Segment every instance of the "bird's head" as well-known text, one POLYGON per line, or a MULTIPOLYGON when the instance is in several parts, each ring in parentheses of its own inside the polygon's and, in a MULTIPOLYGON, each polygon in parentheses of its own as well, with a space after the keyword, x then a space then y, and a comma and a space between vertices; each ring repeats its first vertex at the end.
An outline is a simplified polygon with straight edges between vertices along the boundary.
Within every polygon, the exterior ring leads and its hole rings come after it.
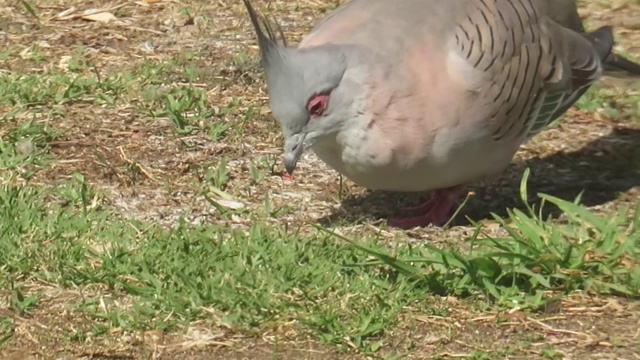
POLYGON ((243 0, 256 33, 261 55, 261 61, 265 74, 271 110, 279 124, 285 139, 284 150, 284 164, 288 173, 292 174, 300 157, 306 149, 325 138, 336 135, 348 119, 353 117, 353 104, 352 85, 343 79, 347 68, 347 58, 342 48, 334 45, 325 45, 317 47, 296 49, 277 42, 274 33, 268 23, 263 21, 264 31, 260 25, 258 17, 248 0, 243 0))

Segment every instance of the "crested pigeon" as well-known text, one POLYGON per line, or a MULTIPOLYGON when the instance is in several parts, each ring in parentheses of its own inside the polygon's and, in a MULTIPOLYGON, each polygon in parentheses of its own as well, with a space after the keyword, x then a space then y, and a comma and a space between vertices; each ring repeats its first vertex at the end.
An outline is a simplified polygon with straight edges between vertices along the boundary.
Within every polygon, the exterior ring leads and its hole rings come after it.
POLYGON ((415 210, 421 212, 420 216, 391 220, 393 225, 403 228, 432 225, 439 226, 447 222, 454 206, 469 183, 494 178, 506 169, 521 145, 563 114, 602 75, 605 60, 609 59, 614 41, 611 28, 602 27, 592 32, 584 32, 572 0, 565 2, 574 8, 557 7, 562 0, 401 0, 350 0, 326 16, 294 47, 288 46, 281 31, 259 16, 248 0, 243 0, 256 34, 272 113, 279 124, 284 137, 284 163, 287 173, 292 174, 302 153, 309 148, 331 168, 367 189, 407 192, 431 191, 431 198, 415 210))

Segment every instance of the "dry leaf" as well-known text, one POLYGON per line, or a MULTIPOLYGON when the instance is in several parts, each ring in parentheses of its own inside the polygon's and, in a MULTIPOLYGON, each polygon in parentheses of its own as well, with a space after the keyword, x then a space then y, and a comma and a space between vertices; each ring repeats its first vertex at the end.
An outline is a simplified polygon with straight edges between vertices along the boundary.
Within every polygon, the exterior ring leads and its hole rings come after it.
POLYGON ((98 22, 107 23, 112 20, 116 19, 116 18, 112 13, 108 12, 100 12, 88 15, 83 15, 81 18, 85 20, 98 22))
POLYGON ((242 203, 237 201, 221 199, 216 201, 223 206, 230 209, 236 210, 244 208, 246 206, 242 203))
POLYGON ((58 67, 63 70, 68 70, 69 68, 69 62, 71 61, 72 57, 73 56, 67 55, 63 55, 62 57, 61 55, 58 65, 58 67))

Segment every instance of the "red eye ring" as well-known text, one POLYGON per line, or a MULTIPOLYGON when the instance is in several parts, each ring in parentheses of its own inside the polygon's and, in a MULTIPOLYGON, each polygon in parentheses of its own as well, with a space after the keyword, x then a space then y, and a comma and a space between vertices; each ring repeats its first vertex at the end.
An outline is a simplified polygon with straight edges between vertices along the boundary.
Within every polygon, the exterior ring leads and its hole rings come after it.
POLYGON ((326 109, 328 104, 329 99, 329 95, 323 94, 319 94, 321 95, 316 95, 311 98, 308 103, 307 108, 308 113, 311 119, 316 118, 322 115, 326 109))

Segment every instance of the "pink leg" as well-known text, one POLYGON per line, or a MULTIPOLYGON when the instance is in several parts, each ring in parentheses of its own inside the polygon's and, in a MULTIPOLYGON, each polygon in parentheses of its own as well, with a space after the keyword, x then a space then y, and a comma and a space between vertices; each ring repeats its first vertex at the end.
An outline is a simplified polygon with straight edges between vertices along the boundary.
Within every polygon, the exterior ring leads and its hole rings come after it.
POLYGON ((431 208, 433 208, 437 201, 438 201, 438 196, 437 198, 436 193, 435 191, 430 194, 430 198, 421 204, 414 206, 410 207, 406 207, 402 209, 404 212, 419 213, 424 213, 428 212, 431 208))
POLYGON ((431 198, 421 205, 409 209, 413 211, 421 211, 423 215, 412 217, 391 219, 389 223, 394 226, 406 229, 423 226, 427 226, 431 224, 435 226, 443 226, 448 220, 451 215, 451 211, 457 201, 464 192, 465 186, 455 186, 448 188, 440 189, 433 191, 431 198))

